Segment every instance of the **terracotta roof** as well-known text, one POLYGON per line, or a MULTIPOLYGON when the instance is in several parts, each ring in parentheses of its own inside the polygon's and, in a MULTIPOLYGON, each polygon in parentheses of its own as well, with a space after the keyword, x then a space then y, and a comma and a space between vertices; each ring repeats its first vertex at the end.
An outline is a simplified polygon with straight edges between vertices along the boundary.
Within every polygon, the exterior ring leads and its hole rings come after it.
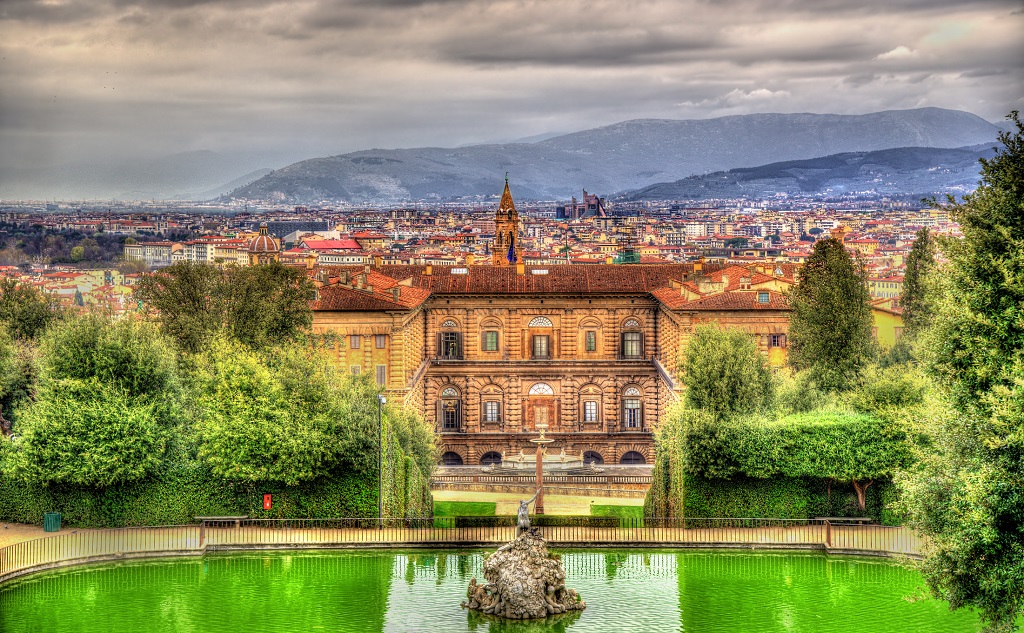
POLYGON ((789 310, 788 302, 782 294, 772 291, 744 291, 724 292, 690 301, 686 301, 685 297, 681 296, 678 290, 667 288, 654 291, 653 295, 670 309, 684 311, 752 310, 789 310), (767 303, 758 302, 758 296, 761 292, 768 292, 770 298, 767 303))
POLYGON ((525 274, 518 274, 515 266, 478 266, 464 267, 432 266, 431 275, 426 275, 426 266, 383 266, 376 270, 394 279, 411 279, 412 286, 428 290, 436 294, 647 294, 656 289, 668 286, 670 279, 680 279, 693 272, 693 264, 615 265, 600 264, 578 265, 525 265, 525 274), (453 274, 452 270, 466 272, 453 274), (533 271, 548 271, 538 274, 533 271))

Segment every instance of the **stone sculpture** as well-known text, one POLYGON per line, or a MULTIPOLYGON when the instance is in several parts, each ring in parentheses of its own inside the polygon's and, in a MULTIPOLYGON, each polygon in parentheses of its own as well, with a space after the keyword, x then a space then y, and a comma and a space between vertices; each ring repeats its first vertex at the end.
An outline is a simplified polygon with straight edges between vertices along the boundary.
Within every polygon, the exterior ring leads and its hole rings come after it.
POLYGON ((577 592, 564 586, 566 575, 559 557, 548 552, 545 542, 538 529, 529 525, 528 505, 536 499, 536 494, 533 499, 521 502, 515 539, 485 558, 483 568, 485 583, 481 584, 473 577, 467 591, 467 600, 462 603, 462 607, 489 615, 518 620, 535 619, 584 609, 586 605, 577 592))

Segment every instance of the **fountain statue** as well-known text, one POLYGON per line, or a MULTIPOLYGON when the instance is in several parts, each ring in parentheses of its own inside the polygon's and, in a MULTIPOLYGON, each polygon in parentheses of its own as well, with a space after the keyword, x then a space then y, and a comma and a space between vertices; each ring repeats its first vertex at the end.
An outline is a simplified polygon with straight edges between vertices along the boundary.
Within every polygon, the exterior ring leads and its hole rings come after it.
POLYGON ((564 586, 566 575, 559 556, 549 553, 539 529, 530 525, 528 506, 538 498, 536 493, 532 499, 521 501, 515 539, 499 548, 485 559, 483 569, 486 582, 479 585, 476 578, 471 579, 463 607, 486 614, 517 620, 536 619, 584 609, 586 605, 577 592, 564 586))

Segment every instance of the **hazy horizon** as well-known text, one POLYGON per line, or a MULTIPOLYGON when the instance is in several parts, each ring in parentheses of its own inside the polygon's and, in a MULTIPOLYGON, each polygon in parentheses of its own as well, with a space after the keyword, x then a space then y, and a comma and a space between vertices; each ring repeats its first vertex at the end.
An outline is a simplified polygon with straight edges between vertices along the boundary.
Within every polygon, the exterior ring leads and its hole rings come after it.
POLYGON ((505 0, 383 0, 258 2, 249 0, 7 0, 0 7, 0 147, 0 184, 51 173, 51 179, 85 164, 113 165, 202 150, 233 156, 229 181, 259 167, 279 167, 301 159, 375 148, 467 145, 577 131, 637 118, 698 119, 760 112, 854 114, 925 106, 964 110, 996 123, 1012 109, 1023 109, 1024 11, 1018 1, 996 0, 973 2, 906 0, 851 4, 837 1, 655 0, 634 2, 569 0, 557 3, 505 0))

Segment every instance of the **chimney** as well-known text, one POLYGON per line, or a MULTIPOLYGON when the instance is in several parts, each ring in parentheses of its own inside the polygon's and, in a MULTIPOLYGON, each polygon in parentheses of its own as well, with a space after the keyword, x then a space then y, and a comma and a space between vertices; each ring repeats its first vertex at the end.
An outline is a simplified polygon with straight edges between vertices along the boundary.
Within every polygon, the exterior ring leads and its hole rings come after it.
POLYGON ((356 276, 355 282, 355 286, 360 289, 364 288, 366 281, 366 277, 365 272, 356 276))
POLYGON ((519 275, 524 275, 525 273, 525 264, 523 263, 517 263, 516 266, 516 273, 519 275))
POLYGON ((394 301, 397 302, 400 300, 401 289, 400 286, 395 286, 391 288, 391 292, 393 296, 394 301))
POLYGON ((371 266, 368 264, 364 266, 364 273, 369 273, 371 270, 371 266))
POLYGON ((424 276, 431 276, 432 274, 432 265, 428 264, 427 264, 425 268, 424 276))
POLYGON ((350 282, 350 276, 348 270, 343 270, 340 272, 339 283, 347 286, 350 282))
POLYGON ((382 257, 375 255, 373 258, 373 266, 379 269, 382 265, 382 257))
POLYGON ((729 275, 722 275, 722 283, 724 288, 727 288, 730 280, 729 275))

